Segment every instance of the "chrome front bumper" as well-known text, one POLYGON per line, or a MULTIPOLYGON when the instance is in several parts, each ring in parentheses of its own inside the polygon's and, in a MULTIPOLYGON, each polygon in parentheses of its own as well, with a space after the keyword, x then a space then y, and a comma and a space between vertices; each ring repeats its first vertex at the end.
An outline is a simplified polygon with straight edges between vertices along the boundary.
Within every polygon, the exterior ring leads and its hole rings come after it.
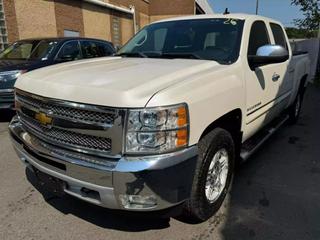
POLYGON ((195 146, 189 148, 178 152, 162 155, 143 157, 123 157, 115 161, 114 159, 106 159, 107 164, 102 166, 94 163, 96 159, 81 154, 66 152, 56 152, 39 144, 24 129, 16 116, 11 122, 9 127, 13 144, 16 151, 22 162, 32 169, 35 168, 40 171, 66 182, 64 192, 83 200, 100 206, 112 209, 120 209, 136 211, 146 211, 166 209, 181 203, 189 198, 197 159, 197 147, 195 146), (155 204, 136 204, 129 201, 131 195, 134 199, 141 197, 151 198, 155 204))

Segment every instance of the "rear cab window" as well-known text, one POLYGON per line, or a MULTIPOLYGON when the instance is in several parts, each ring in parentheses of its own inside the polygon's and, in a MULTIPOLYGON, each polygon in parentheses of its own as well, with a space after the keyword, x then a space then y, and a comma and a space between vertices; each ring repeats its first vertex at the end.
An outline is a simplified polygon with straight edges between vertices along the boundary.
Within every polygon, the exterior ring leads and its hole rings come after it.
POLYGON ((288 47, 286 39, 285 34, 282 28, 279 24, 274 23, 270 23, 270 25, 273 35, 275 42, 276 45, 279 45, 283 47, 288 50, 288 47))

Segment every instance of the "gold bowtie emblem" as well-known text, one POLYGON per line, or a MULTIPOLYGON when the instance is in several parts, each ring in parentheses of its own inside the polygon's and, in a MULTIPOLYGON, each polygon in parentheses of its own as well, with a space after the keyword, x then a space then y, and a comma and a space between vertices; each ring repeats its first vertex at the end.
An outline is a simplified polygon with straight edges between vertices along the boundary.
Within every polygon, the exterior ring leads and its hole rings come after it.
POLYGON ((50 117, 48 117, 45 113, 39 112, 41 113, 36 113, 35 115, 35 119, 41 123, 41 124, 46 126, 47 125, 51 124, 53 119, 50 117))

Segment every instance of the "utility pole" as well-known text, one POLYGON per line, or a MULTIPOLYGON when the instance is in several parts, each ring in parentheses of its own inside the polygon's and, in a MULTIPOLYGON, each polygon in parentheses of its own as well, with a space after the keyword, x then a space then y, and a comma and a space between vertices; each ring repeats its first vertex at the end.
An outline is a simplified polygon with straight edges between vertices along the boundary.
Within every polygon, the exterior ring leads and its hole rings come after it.
POLYGON ((258 15, 259 11, 259 0, 256 0, 256 15, 258 15))

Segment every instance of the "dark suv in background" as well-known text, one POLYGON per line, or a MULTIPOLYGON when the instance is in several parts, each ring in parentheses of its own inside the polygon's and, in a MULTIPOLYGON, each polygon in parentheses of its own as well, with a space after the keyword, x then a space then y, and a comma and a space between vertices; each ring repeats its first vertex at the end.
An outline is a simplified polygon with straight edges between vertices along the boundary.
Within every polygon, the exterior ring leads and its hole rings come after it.
POLYGON ((70 61, 114 55, 115 51, 113 44, 110 42, 96 39, 80 38, 49 38, 45 39, 32 39, 17 41, 11 45, 0 54, 0 109, 8 109, 13 107, 14 103, 14 94, 13 87, 18 76, 26 72, 36 69, 55 64, 70 61))

